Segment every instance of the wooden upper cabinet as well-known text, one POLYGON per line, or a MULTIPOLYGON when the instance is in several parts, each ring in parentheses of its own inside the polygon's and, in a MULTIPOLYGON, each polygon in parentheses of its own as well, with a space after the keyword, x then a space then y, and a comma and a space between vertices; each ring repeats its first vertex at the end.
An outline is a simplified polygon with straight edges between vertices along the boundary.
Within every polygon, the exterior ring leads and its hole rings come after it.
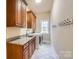
POLYGON ((27 13, 26 9, 26 5, 22 2, 22 10, 21 8, 22 12, 21 10, 22 15, 21 13, 22 17, 21 20, 22 18, 22 23, 23 27, 26 27, 26 15, 27 17, 26 11, 27 13))
POLYGON ((31 11, 28 11, 27 14, 27 28, 31 28, 33 31, 34 32, 35 32, 36 26, 36 18, 35 14, 31 11))
POLYGON ((27 7, 25 3, 24 4, 24 0, 7 0, 7 27, 24 27, 33 29, 33 32, 35 32, 36 24, 36 18, 35 14, 31 11, 26 11, 26 7, 27 7))
POLYGON ((20 27, 25 27, 26 25, 26 6, 23 1, 22 3, 22 0, 17 0, 17 4, 16 11, 16 25, 20 27))
POLYGON ((27 28, 32 28, 32 13, 28 12, 27 13, 27 28))
POLYGON ((22 26, 22 15, 20 14, 22 14, 21 10, 22 12, 21 7, 22 9, 22 4, 21 0, 16 0, 16 7, 15 5, 16 11, 16 16, 15 14, 16 18, 15 16, 16 20, 15 18, 16 26, 22 26))
POLYGON ((24 27, 25 26, 26 18, 26 6, 22 0, 7 0, 7 27, 24 27))
POLYGON ((33 15, 32 18, 33 18, 32 27, 34 33, 36 29, 36 16, 33 15))
POLYGON ((7 0, 7 26, 9 27, 17 25, 15 23, 15 13, 16 7, 15 9, 16 2, 15 4, 16 0, 7 0))

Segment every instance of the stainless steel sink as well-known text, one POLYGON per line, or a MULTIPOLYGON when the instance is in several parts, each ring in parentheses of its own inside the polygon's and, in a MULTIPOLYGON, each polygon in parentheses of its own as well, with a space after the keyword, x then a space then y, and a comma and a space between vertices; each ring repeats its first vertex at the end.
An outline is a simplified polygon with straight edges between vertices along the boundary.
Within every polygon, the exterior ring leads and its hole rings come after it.
POLYGON ((29 35, 28 37, 33 37, 33 35, 29 35))

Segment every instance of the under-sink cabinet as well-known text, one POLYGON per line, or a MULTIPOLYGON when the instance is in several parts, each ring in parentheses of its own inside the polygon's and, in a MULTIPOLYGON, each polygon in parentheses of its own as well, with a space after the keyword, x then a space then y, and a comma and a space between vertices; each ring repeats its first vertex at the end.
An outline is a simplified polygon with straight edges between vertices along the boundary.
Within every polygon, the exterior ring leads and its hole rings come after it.
POLYGON ((10 43, 7 42, 7 59, 30 59, 34 52, 36 48, 36 37, 33 38, 29 41, 27 42, 23 45, 16 44, 10 43))

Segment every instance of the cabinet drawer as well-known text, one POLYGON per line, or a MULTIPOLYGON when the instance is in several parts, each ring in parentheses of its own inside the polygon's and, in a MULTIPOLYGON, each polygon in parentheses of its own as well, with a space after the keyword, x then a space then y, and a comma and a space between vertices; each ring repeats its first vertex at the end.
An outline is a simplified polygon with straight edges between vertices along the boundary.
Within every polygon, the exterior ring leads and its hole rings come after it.
POLYGON ((23 59, 29 59, 29 50, 27 46, 23 51, 23 59))
POLYGON ((29 51, 27 50, 25 51, 24 51, 23 55, 23 59, 29 59, 29 51))
POLYGON ((23 59, 29 59, 29 55, 28 54, 24 54, 23 59))
POLYGON ((24 50, 23 48, 23 53, 27 52, 29 49, 27 46, 24 50))
POLYGON ((28 47, 28 43, 26 43, 25 45, 24 43, 23 49, 26 49, 28 47))

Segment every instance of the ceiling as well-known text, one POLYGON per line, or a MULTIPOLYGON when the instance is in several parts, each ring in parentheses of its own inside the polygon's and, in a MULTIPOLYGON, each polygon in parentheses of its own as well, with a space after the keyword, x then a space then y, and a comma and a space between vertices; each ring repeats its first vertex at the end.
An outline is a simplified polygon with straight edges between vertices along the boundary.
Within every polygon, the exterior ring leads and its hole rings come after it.
POLYGON ((40 3, 35 3, 35 0, 26 0, 28 4, 28 6, 33 12, 39 14, 37 13, 41 13, 50 12, 52 7, 53 1, 54 0, 42 0, 42 2, 40 3))

